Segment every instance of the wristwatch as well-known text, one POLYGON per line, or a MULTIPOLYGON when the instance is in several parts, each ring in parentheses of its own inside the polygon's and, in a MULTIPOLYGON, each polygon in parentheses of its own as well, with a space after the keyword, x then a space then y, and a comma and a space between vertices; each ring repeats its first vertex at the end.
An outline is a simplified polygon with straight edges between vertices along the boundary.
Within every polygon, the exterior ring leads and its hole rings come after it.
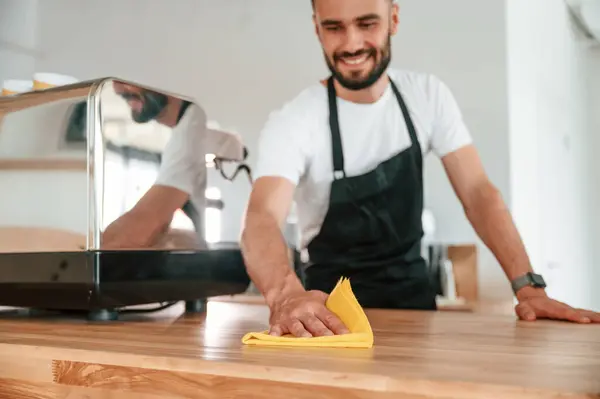
POLYGON ((518 277, 511 281, 512 290, 515 294, 522 288, 526 286, 531 286, 535 288, 546 288, 546 283, 541 275, 530 272, 522 276, 518 277))

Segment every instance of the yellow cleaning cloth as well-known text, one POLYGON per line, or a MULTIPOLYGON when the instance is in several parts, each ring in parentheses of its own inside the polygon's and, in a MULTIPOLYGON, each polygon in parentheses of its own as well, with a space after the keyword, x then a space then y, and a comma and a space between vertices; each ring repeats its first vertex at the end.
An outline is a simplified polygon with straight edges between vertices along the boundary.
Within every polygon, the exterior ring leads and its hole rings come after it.
POLYGON ((269 335, 268 331, 260 332, 252 332, 247 334, 242 338, 242 342, 247 345, 282 346, 338 347, 357 348, 372 348, 374 339, 372 330, 369 322, 362 308, 353 293, 349 280, 345 278, 341 278, 330 294, 326 303, 326 307, 332 312, 337 315, 350 331, 350 333, 341 335, 314 337, 305 338, 303 337, 295 337, 290 334, 279 337, 269 335))

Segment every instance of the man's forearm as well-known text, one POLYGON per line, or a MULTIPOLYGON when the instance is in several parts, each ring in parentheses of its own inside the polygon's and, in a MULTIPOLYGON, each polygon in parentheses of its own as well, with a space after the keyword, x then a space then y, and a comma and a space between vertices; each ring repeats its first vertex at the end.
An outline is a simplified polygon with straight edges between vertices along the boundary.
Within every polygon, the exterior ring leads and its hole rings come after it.
POLYGON ((466 210, 467 216, 477 233, 499 262, 509 280, 513 279, 532 271, 530 261, 520 235, 517 230, 511 215, 498 190, 492 184, 486 184, 474 194, 466 210))
POLYGON ((155 215, 151 213, 146 213, 134 208, 122 215, 105 229, 102 239, 102 246, 107 249, 112 248, 143 248, 151 246, 168 228, 168 224, 163 223, 156 219, 155 215))
POLYGON ((305 290, 294 271, 290 266, 289 251, 287 246, 275 219, 266 214, 250 212, 249 212, 246 219, 246 225, 242 234, 241 245, 248 273, 254 284, 263 295, 271 308, 279 299, 285 297, 287 294, 305 290))

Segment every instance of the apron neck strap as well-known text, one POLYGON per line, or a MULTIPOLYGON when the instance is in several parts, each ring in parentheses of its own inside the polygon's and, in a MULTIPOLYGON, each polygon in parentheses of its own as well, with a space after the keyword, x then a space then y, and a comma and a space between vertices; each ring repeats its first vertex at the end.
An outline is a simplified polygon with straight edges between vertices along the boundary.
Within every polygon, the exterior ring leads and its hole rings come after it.
POLYGON ((332 152, 334 175, 334 180, 345 176, 343 150, 339 125, 337 102, 337 96, 334 84, 334 79, 332 75, 328 80, 329 118, 329 123, 331 132, 332 152))

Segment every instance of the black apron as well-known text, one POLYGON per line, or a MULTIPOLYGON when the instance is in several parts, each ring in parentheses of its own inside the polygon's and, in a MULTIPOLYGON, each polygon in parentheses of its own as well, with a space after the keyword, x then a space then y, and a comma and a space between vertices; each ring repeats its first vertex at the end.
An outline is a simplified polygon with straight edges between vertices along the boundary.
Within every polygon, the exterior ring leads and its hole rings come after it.
POLYGON ((341 276, 349 278, 354 292, 362 307, 373 308, 436 310, 436 293, 431 283, 425 261, 421 254, 423 198, 422 154, 414 125, 401 95, 394 83, 390 80, 391 86, 403 114, 411 140, 411 146, 385 161, 369 172, 358 176, 346 177, 338 117, 337 97, 332 77, 328 82, 328 90, 334 176, 331 188, 328 211, 318 234, 307 246, 309 261, 302 273, 306 289, 330 292, 341 276))

